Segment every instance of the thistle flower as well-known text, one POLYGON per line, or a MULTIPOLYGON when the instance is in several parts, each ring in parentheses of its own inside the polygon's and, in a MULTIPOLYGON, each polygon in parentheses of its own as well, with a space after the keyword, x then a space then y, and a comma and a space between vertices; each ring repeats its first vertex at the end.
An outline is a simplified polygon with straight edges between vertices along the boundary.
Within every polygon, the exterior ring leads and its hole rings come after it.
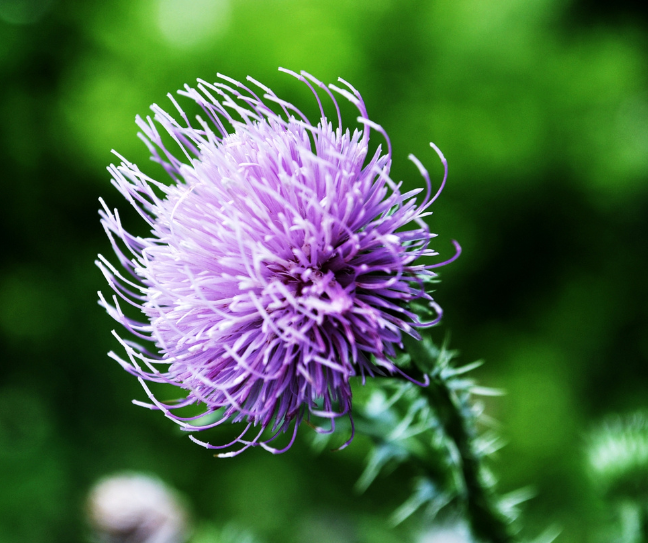
POLYGON ((280 453, 292 445, 300 422, 313 416, 331 420, 331 432, 336 418, 351 412, 350 377, 401 374, 392 359, 404 333, 419 338, 416 328, 436 324, 442 311, 423 287, 440 264, 416 264, 418 258, 438 255, 428 245, 432 236, 423 218, 445 184, 448 166, 439 150, 431 143, 444 165, 446 174, 437 193, 433 195, 428 173, 416 157, 410 156, 427 182, 427 197, 417 206, 418 189, 403 194, 388 175, 393 154, 385 131, 369 119, 361 95, 348 83, 327 86, 306 73, 290 73, 310 88, 318 102, 322 119, 314 126, 299 110, 253 79, 247 79, 264 93, 262 98, 245 85, 222 75, 216 84, 198 80, 197 88, 186 87, 177 93, 195 102, 204 114, 193 123, 170 94, 181 122, 153 104, 154 118, 136 119, 155 162, 160 163, 174 182, 169 186, 146 175, 120 155, 121 165, 109 167, 113 184, 148 224, 151 234, 144 238, 125 232, 118 213, 102 203, 101 220, 125 274, 100 255, 97 263, 115 292, 111 304, 99 293, 101 305, 134 336, 153 342, 157 353, 118 336, 127 358, 110 353, 128 372, 138 377, 152 403, 134 402, 161 411, 188 432, 213 427, 227 421, 244 423, 243 433, 231 443, 214 446, 191 437, 197 443, 212 449, 240 448, 219 455, 232 456, 255 444, 280 453), (334 92, 351 102, 359 111, 360 130, 344 130, 334 92), (155 397, 146 381, 174 384, 187 392, 183 400, 164 403, 155 397), (316 88, 327 94, 337 112, 337 127, 327 120, 316 88), (367 160, 371 128, 387 139, 387 154, 380 148, 367 160), (423 322, 408 304, 416 299, 430 307, 431 322, 423 322), (294 422, 289 446, 279 450, 268 445, 294 422), (142 323, 123 313, 119 299, 138 308, 145 317, 142 323), (198 403, 205 411, 197 416, 180 416, 177 410, 198 403), (171 140, 181 153, 179 158, 168 147, 171 140), (253 437, 246 437, 252 425, 260 429, 253 437), (268 427, 275 433, 267 439, 261 436, 268 427))

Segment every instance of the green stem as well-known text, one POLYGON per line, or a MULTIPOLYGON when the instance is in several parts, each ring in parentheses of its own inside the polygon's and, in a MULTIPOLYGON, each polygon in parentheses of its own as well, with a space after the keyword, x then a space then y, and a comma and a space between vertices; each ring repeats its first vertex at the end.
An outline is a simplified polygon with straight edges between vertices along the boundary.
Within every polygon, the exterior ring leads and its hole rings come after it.
POLYGON ((454 443, 460 459, 460 469, 463 482, 463 502, 473 535, 477 540, 489 543, 510 543, 516 540, 511 531, 511 526, 496 504, 497 497, 493 488, 487 484, 482 475, 481 457, 475 452, 475 441, 477 432, 472 422, 473 415, 470 411, 471 407, 467 400, 463 401, 449 386, 447 380, 442 377, 437 356, 423 342, 408 338, 404 338, 405 347, 415 365, 413 377, 422 381, 425 373, 430 381, 429 386, 420 388, 421 393, 427 400, 431 408, 437 415, 448 438, 454 443))
POLYGON ((495 543, 509 543, 516 540, 510 532, 509 525, 503 514, 499 511, 495 503, 496 496, 494 492, 485 482, 482 477, 480 459, 474 449, 475 432, 467 422, 467 417, 462 414, 462 409, 468 409, 462 406, 453 391, 449 389, 445 381, 438 377, 431 376, 429 386, 421 389, 422 394, 426 397, 430 405, 438 415, 443 425, 446 435, 453 441, 460 456, 461 469, 464 485, 464 502, 468 519, 474 536, 481 541, 495 543))

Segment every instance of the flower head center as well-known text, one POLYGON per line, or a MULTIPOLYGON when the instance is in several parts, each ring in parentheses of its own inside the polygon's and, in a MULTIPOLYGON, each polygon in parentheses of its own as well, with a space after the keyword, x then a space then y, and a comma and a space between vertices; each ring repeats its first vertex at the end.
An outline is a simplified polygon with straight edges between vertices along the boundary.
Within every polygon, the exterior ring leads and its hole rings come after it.
POLYGON ((289 288, 300 303, 317 309, 317 313, 344 313, 353 306, 355 273, 352 267, 348 266, 341 258, 334 256, 322 264, 313 266, 303 265, 295 260, 289 261, 288 266, 276 272, 281 282, 289 288))

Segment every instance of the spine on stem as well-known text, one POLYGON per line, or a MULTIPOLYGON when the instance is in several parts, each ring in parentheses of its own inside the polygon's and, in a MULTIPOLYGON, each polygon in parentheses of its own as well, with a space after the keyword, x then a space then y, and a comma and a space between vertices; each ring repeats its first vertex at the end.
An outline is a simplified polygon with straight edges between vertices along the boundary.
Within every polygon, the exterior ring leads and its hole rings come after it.
POLYGON ((465 374, 481 364, 476 363, 457 368, 452 362, 457 353, 436 346, 428 339, 417 341, 413 339, 405 342, 405 348, 397 362, 412 379, 427 382, 427 386, 421 386, 404 378, 375 379, 360 389, 354 399, 354 419, 357 431, 371 437, 374 443, 364 472, 357 483, 357 490, 364 491, 382 471, 399 464, 409 463, 416 466, 420 473, 411 496, 392 516, 393 523, 398 524, 421 508, 429 520, 444 512, 454 510, 462 513, 476 541, 492 543, 509 543, 517 540, 514 527, 519 503, 529 498, 522 492, 501 497, 496 493, 493 478, 485 464, 487 457, 498 449, 501 442, 492 430, 478 431, 478 421, 484 419, 482 406, 473 397, 477 395, 497 395, 498 391, 477 386, 465 374))

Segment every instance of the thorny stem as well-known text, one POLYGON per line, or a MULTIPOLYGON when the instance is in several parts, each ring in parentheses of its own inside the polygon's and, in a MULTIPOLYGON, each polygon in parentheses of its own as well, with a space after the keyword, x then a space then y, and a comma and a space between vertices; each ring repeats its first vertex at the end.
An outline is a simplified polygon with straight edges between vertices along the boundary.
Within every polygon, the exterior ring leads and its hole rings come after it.
POLYGON ((421 389, 423 395, 437 414, 443 426, 446 435, 453 441, 459 454, 464 485, 464 502, 468 519, 474 536, 480 541, 492 543, 509 543, 515 540, 510 532, 508 523, 495 504, 495 495, 493 490, 486 484, 480 472, 481 468, 480 461, 474 449, 475 431, 467 424, 466 417, 461 411, 468 407, 462 407, 454 392, 448 388, 447 383, 438 377, 430 376, 430 385, 421 389))
POLYGON ((479 455, 475 451, 476 430, 471 423, 470 405, 462 401, 437 371, 426 371, 425 358, 431 356, 417 340, 405 341, 407 350, 414 365, 409 371, 415 379, 424 381, 424 374, 429 377, 429 386, 420 388, 421 393, 426 399, 431 409, 436 413, 446 435, 454 444, 459 457, 460 468, 463 481, 463 502, 472 533, 477 540, 487 543, 511 543, 517 540, 512 534, 510 526, 503 514, 498 510, 495 491, 484 479, 479 455))

